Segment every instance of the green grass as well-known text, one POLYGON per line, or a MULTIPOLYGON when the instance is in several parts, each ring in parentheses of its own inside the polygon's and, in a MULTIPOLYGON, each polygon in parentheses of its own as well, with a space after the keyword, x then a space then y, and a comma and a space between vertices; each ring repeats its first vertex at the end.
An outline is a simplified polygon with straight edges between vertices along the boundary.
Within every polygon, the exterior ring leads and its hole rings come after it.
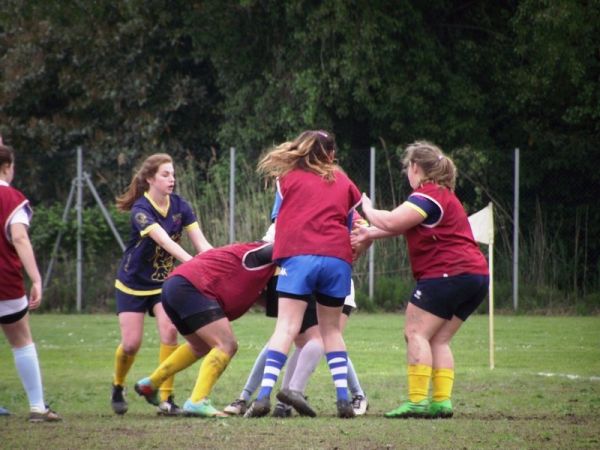
MULTIPOLYGON (((40 356, 47 400, 65 417, 61 424, 29 424, 26 420, 28 408, 6 341, 0 348, 0 404, 10 409, 13 416, 0 418, 0 448, 12 449, 45 447, 49 449, 152 448, 310 448, 343 449, 462 448, 600 448, 600 317, 496 316, 496 369, 489 370, 487 316, 475 316, 468 321, 455 339, 456 378, 454 393, 455 417, 450 420, 386 420, 382 415, 405 399, 406 385, 405 345, 402 337, 403 316, 396 314, 356 314, 352 316, 345 335, 350 354, 371 404, 367 416, 350 420, 335 419, 334 390, 325 362, 320 363, 306 392, 319 415, 316 419, 294 417, 286 420, 268 418, 248 420, 241 418, 218 420, 156 417, 154 410, 133 392, 132 385, 138 379, 149 374, 156 365, 158 344, 154 321, 147 319, 144 344, 128 378, 130 411, 123 417, 112 415, 109 402, 114 350, 120 339, 115 315, 32 315, 32 327, 40 356)), ((273 330, 274 321, 258 313, 252 313, 233 323, 241 348, 213 392, 213 404, 222 407, 234 399, 240 391, 255 357, 273 330)), ((197 365, 177 375, 176 386, 179 402, 183 403, 192 389, 197 372, 197 365)))

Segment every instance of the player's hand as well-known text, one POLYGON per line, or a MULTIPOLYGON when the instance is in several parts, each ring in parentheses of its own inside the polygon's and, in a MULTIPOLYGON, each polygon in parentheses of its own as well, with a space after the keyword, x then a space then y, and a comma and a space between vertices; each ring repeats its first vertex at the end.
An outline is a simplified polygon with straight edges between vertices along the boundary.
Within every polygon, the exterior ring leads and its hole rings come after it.
POLYGON ((369 214, 367 212, 369 209, 369 211, 373 209, 372 202, 370 198, 365 194, 367 193, 363 193, 361 201, 361 205, 363 210, 365 213, 365 214, 369 214))
POLYGON ((42 288, 41 281, 32 283, 29 298, 29 309, 32 310, 36 309, 40 306, 42 298, 42 288))
POLYGON ((370 241, 367 241, 359 243, 352 247, 352 254, 353 262, 357 261, 366 251, 370 246, 372 242, 370 241))
POLYGON ((353 230, 350 236, 352 249, 359 248, 363 246, 367 247, 371 245, 372 241, 369 236, 369 232, 368 227, 358 227, 353 230))

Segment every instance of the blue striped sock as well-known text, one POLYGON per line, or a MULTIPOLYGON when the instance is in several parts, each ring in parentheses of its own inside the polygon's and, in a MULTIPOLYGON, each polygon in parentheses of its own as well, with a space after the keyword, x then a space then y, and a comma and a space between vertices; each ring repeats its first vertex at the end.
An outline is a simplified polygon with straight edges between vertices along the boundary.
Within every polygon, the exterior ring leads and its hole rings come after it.
POLYGON ((346 351, 334 351, 326 354, 327 362, 329 366, 333 379, 336 388, 337 400, 348 400, 347 384, 348 368, 348 357, 346 351))
POLYGON ((278 351, 269 349, 267 353, 264 372, 261 384, 261 388, 257 397, 257 399, 262 399, 270 397, 272 390, 287 359, 287 355, 278 351))

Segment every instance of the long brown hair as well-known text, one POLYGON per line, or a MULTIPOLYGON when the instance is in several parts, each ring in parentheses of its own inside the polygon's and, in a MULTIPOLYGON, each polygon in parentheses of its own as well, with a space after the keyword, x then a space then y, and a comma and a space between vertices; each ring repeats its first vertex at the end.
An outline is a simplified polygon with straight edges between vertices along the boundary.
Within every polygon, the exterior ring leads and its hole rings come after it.
POLYGON ((149 189, 149 185, 147 179, 151 178, 155 175, 162 164, 169 163, 174 163, 170 155, 163 153, 158 153, 150 156, 145 159, 133 177, 127 190, 121 195, 116 198, 116 206, 121 211, 130 211, 134 202, 144 194, 149 189))
POLYGON ((1 167, 5 164, 11 165, 10 164, 14 163, 14 151, 12 147, 3 144, 0 136, 0 167, 1 167))
POLYGON ((411 163, 415 163, 422 169, 424 176, 420 181, 422 183, 430 181, 454 191, 455 187, 457 171, 453 161, 441 151, 439 147, 427 141, 416 141, 408 146, 405 150, 403 161, 404 168, 407 168, 411 163))
POLYGON ((326 131, 320 130, 309 130, 302 133, 292 141, 285 142, 267 151, 259 162, 257 170, 266 177, 279 177, 293 169, 300 168, 320 175, 326 180, 331 182, 334 178, 334 173, 337 167, 333 159, 333 152, 337 149, 334 135, 326 131))

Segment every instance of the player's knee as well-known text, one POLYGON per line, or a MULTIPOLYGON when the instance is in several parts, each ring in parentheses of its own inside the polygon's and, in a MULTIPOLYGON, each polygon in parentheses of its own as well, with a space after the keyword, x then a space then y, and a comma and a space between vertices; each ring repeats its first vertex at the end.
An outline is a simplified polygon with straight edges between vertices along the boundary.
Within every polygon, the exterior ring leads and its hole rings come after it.
POLYGON ((139 350, 141 346, 141 339, 133 339, 131 340, 127 340, 122 342, 122 346, 123 352, 127 355, 132 356, 136 354, 139 350))
POLYGON ((233 357, 236 353, 238 349, 238 343, 236 339, 232 337, 224 340, 219 347, 220 347, 222 351, 226 353, 230 356, 233 357))
POLYGON ((162 343, 169 345, 177 345, 177 338, 178 334, 177 330, 174 325, 170 324, 164 324, 159 328, 160 338, 162 343))

